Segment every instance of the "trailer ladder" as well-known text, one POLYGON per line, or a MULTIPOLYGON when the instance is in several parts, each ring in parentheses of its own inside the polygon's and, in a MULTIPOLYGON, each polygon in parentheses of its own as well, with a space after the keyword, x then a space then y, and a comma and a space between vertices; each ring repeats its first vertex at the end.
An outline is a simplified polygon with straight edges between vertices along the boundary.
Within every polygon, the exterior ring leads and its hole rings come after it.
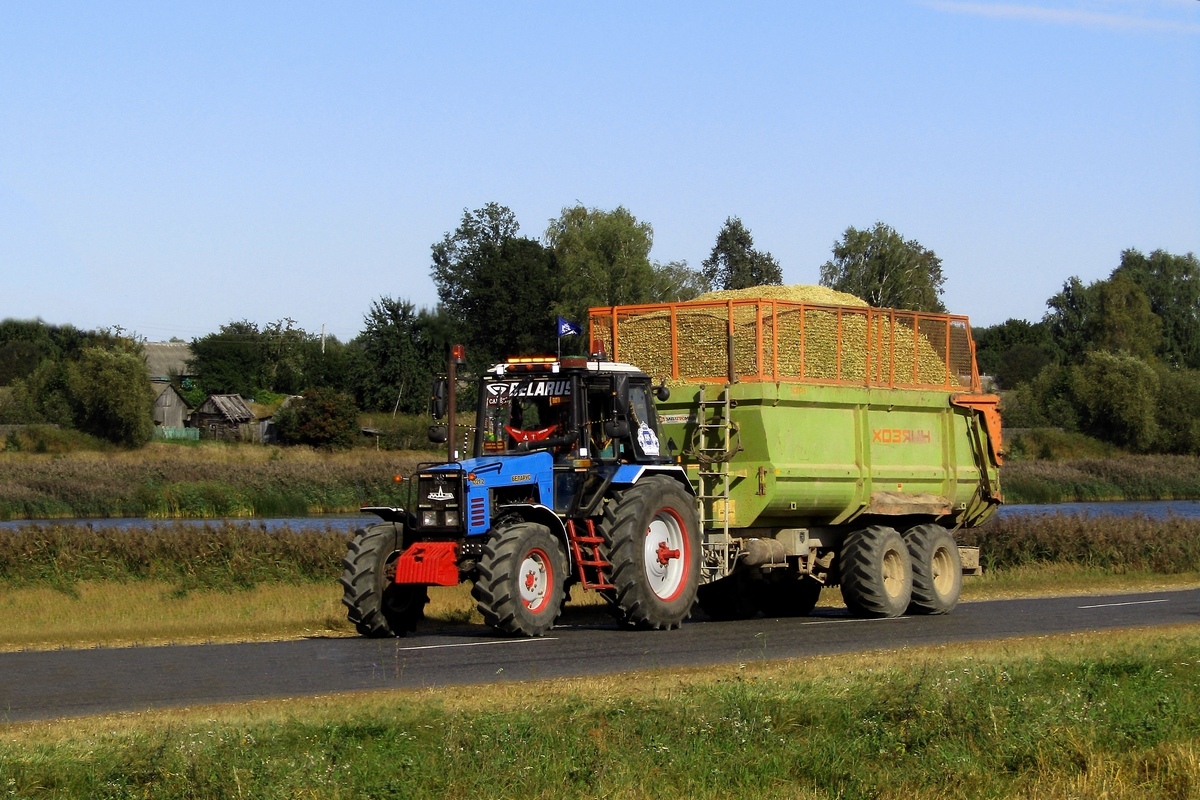
POLYGON ((611 563, 605 559, 599 548, 605 540, 598 534, 591 519, 586 520, 586 534, 577 533, 574 521, 568 518, 566 525, 571 554, 575 564, 581 586, 586 590, 608 590, 616 588, 606 576, 606 571, 611 570, 611 563))
POLYGON ((704 559, 702 563, 703 583, 722 577, 730 571, 730 482, 729 461, 740 447, 734 443, 736 428, 731 418, 730 384, 726 383, 723 387, 708 387, 701 383, 698 394, 698 415, 692 441, 692 454, 698 462, 697 507, 703 538, 704 559))

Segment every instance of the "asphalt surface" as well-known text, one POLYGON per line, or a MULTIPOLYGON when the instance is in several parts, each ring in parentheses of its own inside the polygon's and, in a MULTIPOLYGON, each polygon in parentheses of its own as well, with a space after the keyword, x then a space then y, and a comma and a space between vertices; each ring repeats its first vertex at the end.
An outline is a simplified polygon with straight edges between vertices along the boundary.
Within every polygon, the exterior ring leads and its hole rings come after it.
POLYGON ((417 634, 404 639, 313 639, 287 642, 10 653, 0 654, 0 721, 21 721, 165 707, 377 689, 437 687, 613 673, 650 668, 690 667, 1047 634, 1200 622, 1200 589, 1151 593, 965 603, 949 615, 875 620, 852 619, 843 609, 819 609, 810 617, 729 622, 696 621, 670 632, 630 632, 596 621, 558 627, 541 639, 503 639, 482 628, 417 634))

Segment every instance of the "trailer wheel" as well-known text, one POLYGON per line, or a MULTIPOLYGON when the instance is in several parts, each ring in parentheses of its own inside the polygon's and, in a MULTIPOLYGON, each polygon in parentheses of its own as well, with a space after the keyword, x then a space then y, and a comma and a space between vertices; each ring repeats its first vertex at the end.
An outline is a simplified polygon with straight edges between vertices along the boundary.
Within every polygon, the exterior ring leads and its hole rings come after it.
POLYGON ((601 530, 607 541, 614 588, 607 595, 617 618, 624 626, 647 629, 669 629, 678 627, 689 614, 695 601, 699 579, 701 549, 699 527, 693 499, 673 478, 650 475, 606 504, 601 530))
POLYGON ((894 617, 902 615, 909 605, 913 587, 913 571, 908 550, 902 537, 894 529, 884 526, 872 526, 848 534, 843 542, 840 555, 840 581, 842 596, 848 608, 857 615, 868 617, 894 617))
POLYGON ((758 588, 746 571, 739 571, 720 579, 700 586, 697 591, 697 599, 702 610, 710 619, 718 621, 750 619, 759 612, 758 588))
POLYGON ((357 530, 342 563, 343 604, 347 606, 349 620, 361 635, 372 637, 402 637, 414 630, 424 615, 424 609, 429 600, 426 585, 393 584, 395 566, 401 553, 403 528, 397 523, 384 523, 357 530))
POLYGON ((961 592, 962 580, 961 560, 957 545, 952 536, 945 528, 935 524, 928 524, 915 527, 905 532, 904 537, 911 558, 913 578, 913 590, 908 612, 916 614, 946 614, 956 606, 961 592))
POLYGON ((795 575, 785 575, 778 577, 770 576, 764 581, 759 589, 759 606, 766 617, 795 617, 808 615, 817 604, 823 585, 818 581, 810 577, 795 575))
POLYGON ((509 635, 535 637, 544 635, 553 625, 560 613, 565 593, 564 586, 567 570, 566 556, 561 542, 552 535, 548 527, 532 522, 520 522, 494 529, 485 545, 478 567, 478 577, 472 591, 485 622, 496 630, 509 635))

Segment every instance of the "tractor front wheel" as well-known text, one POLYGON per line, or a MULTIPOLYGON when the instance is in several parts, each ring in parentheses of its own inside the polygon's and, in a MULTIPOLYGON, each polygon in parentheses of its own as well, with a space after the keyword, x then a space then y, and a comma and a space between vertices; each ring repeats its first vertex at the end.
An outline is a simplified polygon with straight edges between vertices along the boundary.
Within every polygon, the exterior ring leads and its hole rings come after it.
POLYGON ((507 635, 537 637, 551 629, 560 612, 565 593, 564 584, 567 573, 566 556, 561 542, 553 536, 547 527, 538 523, 520 522, 493 530, 485 546, 478 567, 478 578, 472 591, 480 612, 489 626, 507 635))
POLYGON ((426 585, 394 584, 395 568, 403 546, 403 527, 397 523, 376 524, 356 531, 343 560, 343 574, 340 580, 344 590, 342 601, 348 610, 348 618, 360 634, 369 637, 402 637, 414 630, 424 615, 424 609, 429 600, 426 585))

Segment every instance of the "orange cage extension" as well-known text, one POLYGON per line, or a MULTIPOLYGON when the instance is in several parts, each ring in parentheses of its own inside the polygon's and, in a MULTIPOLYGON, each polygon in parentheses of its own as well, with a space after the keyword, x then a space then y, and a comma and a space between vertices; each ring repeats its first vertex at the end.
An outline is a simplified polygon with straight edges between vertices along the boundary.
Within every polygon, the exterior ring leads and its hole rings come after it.
POLYGON ((753 369, 735 372, 738 380, 813 383, 964 391, 976 396, 982 392, 968 318, 964 316, 867 307, 822 305, 771 299, 731 299, 589 308, 590 339, 600 339, 613 360, 628 361, 657 377, 696 382, 723 382, 728 376, 726 361, 734 361, 735 338, 740 353, 753 362, 753 369), (704 318, 726 330, 728 339, 720 348, 723 359, 709 358, 702 368, 680 368, 691 342, 681 339, 681 318, 694 320, 704 318), (806 374, 807 355, 817 335, 835 337, 835 361, 831 376, 806 374), (622 326, 648 322, 664 335, 649 350, 631 353, 622 347, 622 326), (918 363, 929 364, 932 357, 939 359, 942 381, 923 379, 918 363), (784 314, 793 319, 793 327, 787 345, 780 330, 784 314), (849 362, 845 357, 850 345, 860 342, 865 350, 849 362), (912 350, 901 353, 903 336, 912 335, 912 350), (810 332, 807 328, 820 321, 824 330, 810 332), (780 355, 787 355, 795 367, 786 367, 780 355))

